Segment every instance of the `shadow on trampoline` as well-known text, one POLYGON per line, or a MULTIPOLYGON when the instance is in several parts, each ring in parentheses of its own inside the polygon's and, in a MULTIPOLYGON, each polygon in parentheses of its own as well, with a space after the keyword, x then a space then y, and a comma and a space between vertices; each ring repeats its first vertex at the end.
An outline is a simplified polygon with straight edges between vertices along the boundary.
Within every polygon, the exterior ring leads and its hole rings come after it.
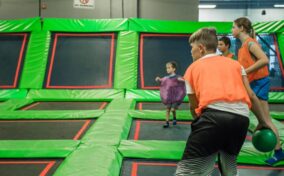
MULTIPOLYGON (((173 176, 175 172, 176 168, 177 161, 158 160, 154 160, 132 159, 124 159, 123 163, 120 176, 173 176)), ((266 167, 262 166, 244 165, 239 165, 238 167, 239 173, 240 175, 247 176, 282 176, 284 173, 284 167, 266 167)), ((217 167, 215 164, 215 168, 212 174, 212 176, 219 176, 219 172, 217 167)))

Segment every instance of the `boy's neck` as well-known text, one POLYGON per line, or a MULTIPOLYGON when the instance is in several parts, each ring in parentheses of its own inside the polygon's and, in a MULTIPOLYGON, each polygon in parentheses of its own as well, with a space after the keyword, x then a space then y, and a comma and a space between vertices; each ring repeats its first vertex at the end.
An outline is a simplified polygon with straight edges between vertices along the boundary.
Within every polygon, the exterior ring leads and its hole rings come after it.
POLYGON ((228 50, 224 52, 221 54, 224 56, 226 56, 230 54, 230 51, 228 50))
POLYGON ((205 51, 205 52, 203 56, 210 54, 215 54, 217 52, 213 51, 205 51))

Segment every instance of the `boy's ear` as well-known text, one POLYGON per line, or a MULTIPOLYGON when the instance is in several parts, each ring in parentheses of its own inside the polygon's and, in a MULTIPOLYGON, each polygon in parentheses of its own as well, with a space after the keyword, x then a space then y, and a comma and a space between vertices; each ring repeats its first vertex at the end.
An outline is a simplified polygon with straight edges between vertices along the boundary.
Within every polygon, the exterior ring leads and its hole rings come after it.
POLYGON ((241 31, 244 31, 244 27, 242 25, 240 28, 241 31))
POLYGON ((200 44, 198 44, 198 47, 200 51, 204 51, 204 53, 206 49, 204 45, 200 44))

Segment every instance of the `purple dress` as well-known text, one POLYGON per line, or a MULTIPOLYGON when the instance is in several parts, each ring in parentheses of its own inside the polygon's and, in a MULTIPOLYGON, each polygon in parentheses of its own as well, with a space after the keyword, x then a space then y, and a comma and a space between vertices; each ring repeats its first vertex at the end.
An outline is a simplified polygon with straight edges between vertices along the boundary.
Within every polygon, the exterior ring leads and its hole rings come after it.
POLYGON ((163 77, 161 80, 160 93, 160 94, 162 102, 168 107, 171 108, 169 107, 177 108, 182 102, 186 94, 185 84, 184 81, 179 81, 178 78, 180 76, 174 75, 170 76, 163 77))

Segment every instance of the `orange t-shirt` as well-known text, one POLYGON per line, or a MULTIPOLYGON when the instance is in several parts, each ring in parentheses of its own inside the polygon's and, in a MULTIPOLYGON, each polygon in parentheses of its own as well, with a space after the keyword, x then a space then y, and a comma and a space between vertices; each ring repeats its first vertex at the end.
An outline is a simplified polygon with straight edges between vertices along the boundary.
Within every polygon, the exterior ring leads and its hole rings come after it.
MULTIPOLYGON (((249 50, 249 44, 250 42, 254 42, 254 43, 258 44, 256 40, 252 38, 248 38, 243 44, 241 48, 239 49, 238 54, 238 60, 240 63, 245 69, 249 67, 255 63, 256 62, 254 58, 252 56, 249 50)), ((266 77, 269 75, 268 66, 265 66, 261 68, 249 74, 248 73, 248 78, 250 82, 266 77)))
POLYGON ((197 60, 188 67, 184 76, 184 79, 189 82, 190 85, 194 91, 198 100, 198 106, 195 110, 196 114, 199 116, 204 108, 209 104, 221 101, 228 102, 243 102, 247 104, 251 108, 251 103, 248 95, 243 83, 241 72, 241 65, 236 61, 227 58, 223 56, 214 56, 206 58, 197 60))

